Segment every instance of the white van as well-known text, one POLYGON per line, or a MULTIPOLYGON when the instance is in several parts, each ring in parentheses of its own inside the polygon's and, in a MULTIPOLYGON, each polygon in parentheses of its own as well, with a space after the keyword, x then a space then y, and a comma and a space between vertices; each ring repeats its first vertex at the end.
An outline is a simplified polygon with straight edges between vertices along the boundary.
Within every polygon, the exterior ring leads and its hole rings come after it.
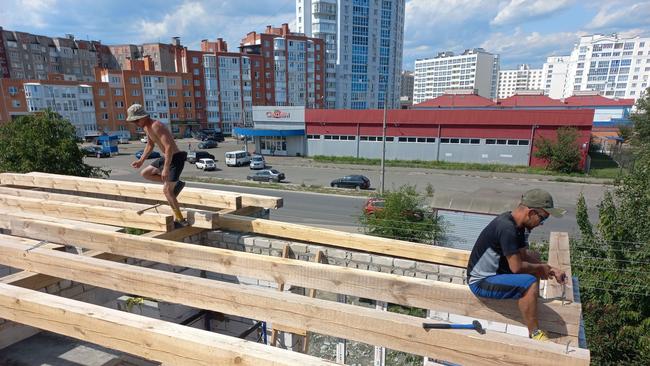
POLYGON ((243 150, 237 151, 225 152, 225 162, 227 166, 240 166, 245 165, 250 163, 250 158, 249 153, 243 150))

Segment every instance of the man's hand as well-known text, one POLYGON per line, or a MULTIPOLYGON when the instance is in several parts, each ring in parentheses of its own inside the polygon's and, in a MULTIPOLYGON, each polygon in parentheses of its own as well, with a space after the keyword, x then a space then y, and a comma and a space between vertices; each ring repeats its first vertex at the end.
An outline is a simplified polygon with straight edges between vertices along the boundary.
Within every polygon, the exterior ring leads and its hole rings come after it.
POLYGON ((551 268, 549 275, 550 277, 554 277, 559 284, 563 284, 566 283, 567 279, 566 273, 562 270, 557 268, 551 268))
POLYGON ((143 161, 139 160, 132 162, 131 165, 133 168, 138 169, 143 165, 143 161))
POLYGON ((167 182, 169 177, 170 169, 168 167, 164 167, 161 174, 161 178, 163 182, 167 182))
POLYGON ((541 263, 537 265, 539 266, 538 273, 540 278, 545 280, 552 276, 552 272, 553 268, 549 265, 544 263, 541 263))

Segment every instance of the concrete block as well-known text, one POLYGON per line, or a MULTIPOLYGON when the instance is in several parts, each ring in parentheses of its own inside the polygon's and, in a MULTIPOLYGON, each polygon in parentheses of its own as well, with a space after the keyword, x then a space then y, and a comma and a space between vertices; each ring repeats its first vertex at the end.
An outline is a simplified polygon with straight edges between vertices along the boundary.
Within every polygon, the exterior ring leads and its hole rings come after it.
POLYGON ((351 252, 351 260, 358 262, 367 263, 371 263, 372 259, 372 257, 370 254, 366 253, 351 252))
POLYGON ((482 326, 488 330, 505 333, 506 332, 507 324, 498 322, 480 320, 482 326))
POLYGON ((524 337, 528 337, 529 335, 528 329, 526 327, 507 324, 506 327, 506 333, 520 336, 524 337))
POLYGON ((283 250, 285 246, 290 244, 289 242, 281 240, 271 240, 271 248, 281 250, 283 250))
POLYGON ((416 269, 419 271, 423 271, 431 273, 437 273, 439 272, 439 268, 440 266, 436 264, 418 262, 416 264, 416 269))
POLYGON ((376 272, 380 272, 381 271, 381 267, 376 265, 369 265, 368 268, 368 270, 376 272))
POLYGON ((465 284, 465 279, 464 279, 460 277, 452 277, 451 282, 451 283, 458 284, 465 284))
POLYGON ((415 272, 415 276, 416 278, 427 279, 427 273, 423 272, 415 272))
POLYGON ((392 273, 393 267, 391 266, 380 266, 380 272, 385 273, 392 273))
POLYGON ((463 276, 463 272, 465 272, 465 270, 461 268, 458 268, 446 266, 440 266, 439 269, 439 273, 442 275, 454 276, 461 277, 463 276))
POLYGON ((254 285, 257 286, 258 284, 258 280, 254 278, 252 278, 241 276, 237 276, 237 279, 240 284, 250 285, 254 285))
POLYGON ((429 310, 429 314, 427 318, 434 319, 434 320, 449 321, 449 316, 450 314, 446 312, 440 312, 432 310, 429 310))
POLYGON ((404 272, 404 276, 410 277, 414 277, 416 276, 416 272, 414 271, 409 270, 405 270, 404 272))
POLYGON ((258 286, 269 288, 276 289, 278 288, 278 284, 276 282, 272 282, 263 280, 258 280, 258 286))
POLYGON ((394 258, 390 257, 373 255, 372 258, 372 264, 378 265, 381 266, 385 266, 392 267, 394 258))
POLYGON ((414 269, 415 267, 416 262, 412 260, 403 259, 395 258, 394 261, 394 266, 403 269, 414 269))
POLYGON ((255 237, 254 240, 254 244, 256 247, 265 248, 270 248, 271 246, 271 240, 266 238, 259 237, 255 237))
POLYGON ((228 232, 224 232, 223 235, 222 239, 224 242, 231 243, 238 243, 239 241, 239 237, 242 235, 238 233, 228 232))
POLYGON ((452 282, 453 277, 445 275, 439 275, 438 278, 438 280, 443 282, 450 283, 452 282))
POLYGON ((242 235, 244 236, 240 237, 239 244, 245 245, 247 246, 251 246, 255 245, 255 237, 253 236, 242 235))
MULTIPOLYGON (((272 256, 278 257, 282 257, 283 251, 278 249, 271 249, 268 254, 272 256)), ((263 253, 267 250, 264 250, 263 248, 262 253, 266 254, 268 253, 263 253)))
POLYGON ((348 254, 345 250, 328 248, 326 254, 328 258, 344 259, 348 259, 348 254))
POLYGON ((391 272, 390 273, 398 275, 404 275, 404 270, 403 270, 399 268, 392 268, 391 272))
POLYGON ((206 233, 207 241, 215 242, 219 242, 223 241, 223 232, 221 231, 209 231, 206 233))
POLYGON ((290 247, 294 254, 297 255, 305 253, 309 253, 308 245, 307 244, 299 243, 291 243, 290 247))
POLYGON ((449 314, 449 321, 453 323, 462 324, 471 324, 473 320, 477 320, 474 318, 470 317, 461 315, 453 314, 449 314))
POLYGON ((46 292, 50 294, 58 294, 61 290, 61 289, 58 283, 56 283, 46 287, 46 292))
POLYGON ((368 270, 369 268, 368 264, 364 263, 355 263, 355 268, 364 270, 368 270))
POLYGON ((430 280, 437 280, 435 281, 439 280, 439 275, 437 274, 427 274, 427 277, 426 278, 430 280))

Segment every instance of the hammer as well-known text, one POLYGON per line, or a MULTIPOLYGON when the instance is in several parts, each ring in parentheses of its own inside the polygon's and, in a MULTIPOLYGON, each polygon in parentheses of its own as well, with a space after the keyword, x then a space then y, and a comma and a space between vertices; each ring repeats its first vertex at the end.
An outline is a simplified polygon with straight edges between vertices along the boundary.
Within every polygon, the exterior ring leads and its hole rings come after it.
POLYGON ((459 324, 437 323, 423 323, 423 328, 426 329, 471 329, 475 330, 480 334, 485 334, 486 332, 478 320, 474 320, 471 324, 459 324))

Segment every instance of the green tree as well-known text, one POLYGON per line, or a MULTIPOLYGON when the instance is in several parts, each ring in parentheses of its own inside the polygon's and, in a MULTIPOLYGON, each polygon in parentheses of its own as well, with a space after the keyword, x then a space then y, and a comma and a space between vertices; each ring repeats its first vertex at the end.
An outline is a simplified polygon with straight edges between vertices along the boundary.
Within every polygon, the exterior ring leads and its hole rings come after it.
POLYGON ((377 197, 384 200, 384 207, 373 214, 361 216, 360 220, 366 230, 366 234, 423 243, 433 243, 444 236, 444 226, 442 220, 433 212, 424 208, 425 197, 417 193, 415 186, 405 185, 394 191, 388 191, 377 197))
POLYGON ((628 125, 621 125, 618 127, 618 131, 617 133, 618 137, 622 139, 624 143, 625 142, 629 142, 633 135, 633 130, 632 126, 628 125))
POLYGON ((108 177, 110 171, 88 165, 83 162, 83 154, 77 145, 74 126, 55 112, 48 110, 34 114, 20 117, 15 120, 0 125, 0 172, 10 172, 25 173, 34 171, 86 177, 108 177))
POLYGON ((636 113, 633 113, 630 117, 634 125, 634 133, 632 137, 632 144, 640 148, 645 147, 647 151, 650 144, 650 87, 645 92, 643 98, 639 98, 636 103, 636 113))
POLYGON ((569 173, 579 171, 579 165, 582 158, 577 140, 578 138, 578 132, 575 128, 569 127, 562 127, 557 130, 557 138, 554 140, 542 137, 534 143, 537 150, 534 155, 538 158, 545 160, 547 163, 547 169, 564 173, 569 173))
POLYGON ((593 364, 624 364, 645 365, 650 364, 650 224, 650 145, 647 141, 650 123, 648 112, 650 96, 637 101, 637 113, 632 116, 635 126, 635 133, 631 141, 635 152, 636 161, 630 172, 617 182, 613 190, 606 193, 599 206, 599 221, 595 228, 590 224, 584 197, 578 199, 576 219, 582 234, 581 238, 572 242, 572 271, 580 280, 580 289, 587 340, 593 364))

